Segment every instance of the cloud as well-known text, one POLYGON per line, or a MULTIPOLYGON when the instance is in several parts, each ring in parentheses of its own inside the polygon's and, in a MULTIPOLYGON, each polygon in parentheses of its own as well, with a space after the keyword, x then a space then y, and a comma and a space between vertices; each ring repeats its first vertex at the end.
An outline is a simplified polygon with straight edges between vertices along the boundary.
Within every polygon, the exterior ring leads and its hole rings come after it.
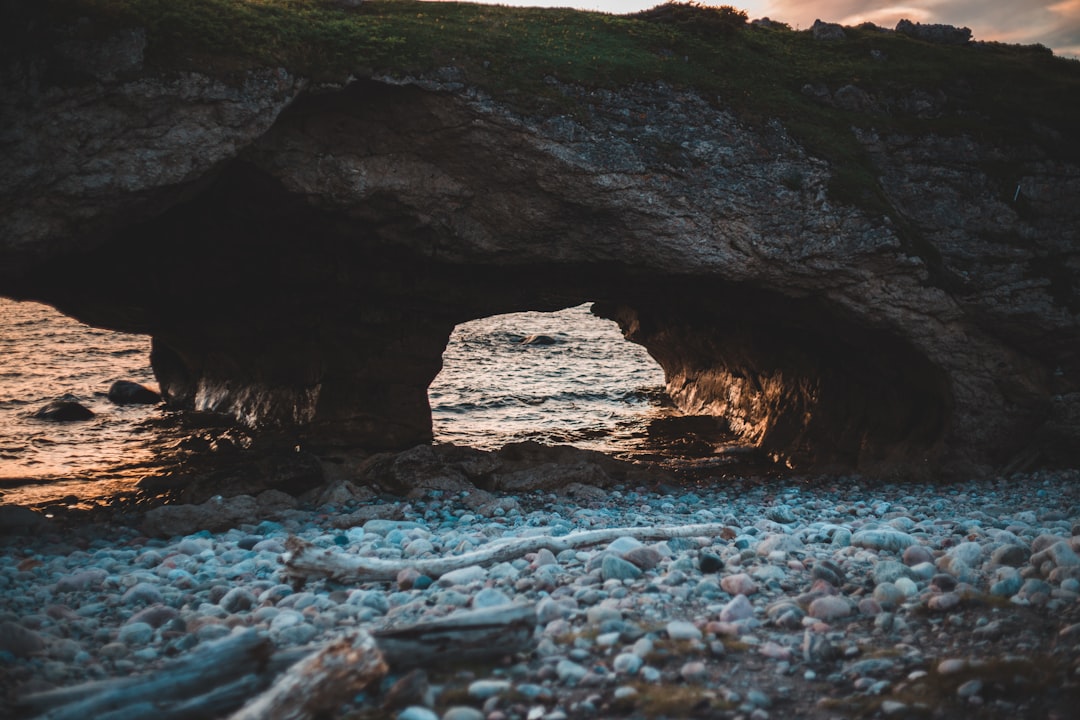
POLYGON ((891 28, 902 18, 925 23, 943 23, 971 28, 975 39, 1027 44, 1040 43, 1054 49, 1057 54, 1080 56, 1080 0, 942 0, 764 0, 760 3, 761 14, 803 28, 809 27, 815 19, 846 24, 868 21, 891 28))

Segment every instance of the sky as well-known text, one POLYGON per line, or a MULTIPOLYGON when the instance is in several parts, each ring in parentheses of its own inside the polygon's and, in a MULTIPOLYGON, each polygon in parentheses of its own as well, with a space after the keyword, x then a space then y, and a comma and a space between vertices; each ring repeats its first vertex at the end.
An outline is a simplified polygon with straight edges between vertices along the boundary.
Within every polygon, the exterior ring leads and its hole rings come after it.
MULTIPOLYGON (((891 28, 902 18, 924 23, 940 23, 970 27, 976 40, 1026 44, 1039 43, 1053 49, 1055 54, 1080 58, 1080 0, 705 0, 703 4, 729 5, 745 10, 751 19, 766 17, 787 23, 797 29, 808 29, 816 19, 850 25, 868 21, 891 28)), ((664 0, 473 0, 496 2, 503 5, 572 7, 615 13, 629 13, 661 4, 664 0)))

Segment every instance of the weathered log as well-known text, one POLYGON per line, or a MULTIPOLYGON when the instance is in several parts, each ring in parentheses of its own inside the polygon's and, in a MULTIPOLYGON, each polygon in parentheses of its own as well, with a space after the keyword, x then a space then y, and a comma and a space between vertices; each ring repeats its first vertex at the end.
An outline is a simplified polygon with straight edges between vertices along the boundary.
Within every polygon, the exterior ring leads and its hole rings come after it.
POLYGON ((515 603, 496 607, 460 612, 435 620, 377 630, 373 634, 388 664, 396 671, 418 667, 445 666, 445 662, 474 662, 495 659, 527 650, 531 645, 537 622, 534 603, 515 603))
POLYGON ((526 554, 544 549, 557 553, 563 550, 590 546, 627 536, 642 540, 664 540, 679 537, 712 537, 720 534, 725 526, 721 524, 694 524, 685 526, 612 528, 571 533, 560 537, 540 536, 508 539, 494 542, 475 551, 459 555, 428 559, 394 560, 357 556, 318 547, 295 536, 290 536, 286 541, 286 552, 283 556, 285 574, 295 580, 327 579, 350 583, 394 580, 403 569, 412 568, 429 577, 437 578, 451 571, 474 565, 487 565, 517 559, 526 554))
POLYGON ((227 693, 251 693, 253 686, 247 676, 258 676, 263 672, 271 655, 272 643, 262 634, 253 629, 207 643, 191 654, 145 676, 90 683, 80 686, 32 695, 21 699, 17 706, 25 712, 43 712, 39 720, 86 720, 90 718, 110 718, 114 720, 153 717, 157 720, 183 720, 187 718, 214 716, 194 700, 208 697, 214 708, 227 693), (182 706, 184 711, 173 715, 173 709, 182 706))
POLYGON ((194 720, 222 716, 236 709, 229 720, 309 720, 340 705, 371 684, 380 680, 391 666, 397 669, 442 666, 449 660, 482 661, 522 652, 530 647, 536 624, 535 605, 527 602, 455 613, 435 620, 387 627, 370 634, 362 629, 330 643, 287 649, 271 654, 272 644, 263 634, 253 629, 208 643, 187 656, 146 675, 86 683, 27 696, 17 706, 22 714, 41 713, 38 720, 145 720, 194 720))
POLYGON ((333 642, 296 663, 274 682, 271 687, 230 716, 229 720, 308 720, 334 708, 385 675, 388 667, 373 637, 364 630, 359 630, 348 636, 333 642))

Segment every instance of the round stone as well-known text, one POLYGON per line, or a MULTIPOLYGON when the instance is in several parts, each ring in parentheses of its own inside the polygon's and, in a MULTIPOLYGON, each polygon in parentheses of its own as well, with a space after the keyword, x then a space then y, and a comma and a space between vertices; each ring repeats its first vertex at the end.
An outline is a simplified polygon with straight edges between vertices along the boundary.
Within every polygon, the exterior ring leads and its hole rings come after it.
POLYGON ((574 685, 581 681, 587 674, 588 670, 583 666, 570 660, 565 659, 558 662, 555 669, 556 675, 563 683, 570 685, 574 685))
POLYGON ((642 570, 632 563, 616 555, 608 555, 603 558, 601 568, 601 574, 604 580, 633 580, 639 578, 642 574, 642 570))
POLYGON ((873 592, 873 598, 884 606, 894 606, 904 601, 906 595, 898 586, 891 582, 878 583, 873 592))
POLYGON ((633 653, 622 653, 616 656, 612 664, 612 668, 616 673, 624 675, 632 675, 636 674, 643 664, 642 658, 633 653))
POLYGON ((702 573, 709 574, 716 573, 723 569, 724 563, 720 557, 712 553, 702 552, 699 558, 698 565, 702 573))
POLYGON ((121 626, 118 635, 118 640, 128 645, 143 645, 150 642, 154 636, 154 628, 146 622, 136 622, 121 626))
POLYGON ((724 577, 721 581, 721 588, 726 592, 732 595, 751 595, 757 592, 757 586, 750 576, 744 573, 741 573, 724 577))
POLYGON ((510 690, 511 682, 504 680, 483 679, 474 681, 468 686, 468 695, 479 700, 485 700, 491 697, 504 694, 510 690))
POLYGON ((849 616, 852 611, 851 605, 843 598, 836 596, 824 596, 815 599, 810 605, 808 612, 809 616, 818 619, 827 621, 841 618, 849 616))
POLYGON ((721 609, 720 616, 720 620, 724 622, 734 622, 754 616, 754 610, 752 605, 745 595, 737 595, 721 609))
POLYGON ((855 533, 851 538, 851 545, 868 549, 901 553, 907 548, 918 543, 914 537, 906 533, 891 529, 880 528, 864 530, 855 533))
POLYGON ((933 562, 933 553, 927 547, 920 545, 911 545, 904 550, 902 557, 904 565, 913 566, 926 562, 933 562))
POLYGON ((455 706, 447 709, 444 713, 441 720, 484 720, 485 716, 480 710, 467 706, 455 706))
POLYGON ((931 611, 944 612, 952 609, 958 606, 961 602, 961 598, 957 593, 951 592, 948 592, 930 597, 927 602, 927 606, 931 611))
POLYGON ((122 597, 121 601, 126 604, 148 605, 162 602, 163 598, 160 590, 156 585, 145 582, 141 582, 136 584, 127 590, 122 597))
POLYGON ((1007 544, 996 548, 991 554, 991 562, 998 565, 1004 565, 1014 567, 1018 567, 1024 564, 1028 560, 1030 553, 1025 547, 1013 544, 1007 544))
POLYGON ((680 670, 680 676, 685 682, 692 683, 700 683, 705 681, 708 677, 707 667, 704 662, 698 661, 691 661, 684 664, 680 670))
POLYGON ((675 620, 668 623, 666 627, 667 634, 671 640, 700 640, 703 636, 701 630, 696 627, 692 622, 675 620))
POLYGON ((484 588, 475 595, 473 599, 473 607, 478 609, 494 607, 508 604, 512 602, 511 598, 501 591, 494 588, 484 588))

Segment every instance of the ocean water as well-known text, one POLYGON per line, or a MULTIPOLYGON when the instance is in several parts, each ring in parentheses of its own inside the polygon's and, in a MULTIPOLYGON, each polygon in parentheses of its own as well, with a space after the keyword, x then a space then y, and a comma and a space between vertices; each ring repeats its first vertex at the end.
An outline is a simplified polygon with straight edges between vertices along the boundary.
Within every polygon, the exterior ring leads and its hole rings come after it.
POLYGON ((42 304, 0 299, 0 492, 4 492, 3 502, 29 502, 88 493, 88 482, 96 495, 127 489, 155 463, 155 440, 161 439, 163 410, 147 405, 113 405, 106 396, 111 383, 122 378, 157 388, 149 365, 150 338, 88 327, 42 304), (90 421, 59 423, 36 419, 32 414, 51 401, 68 395, 96 413, 90 421))
POLYGON ((551 313, 527 312, 490 317, 462 324, 455 329, 443 357, 444 367, 429 389, 436 440, 493 450, 510 442, 532 440, 549 444, 560 443, 617 453, 636 445, 646 434, 650 421, 666 413, 663 371, 643 347, 626 341, 615 323, 592 315, 587 304, 551 313))
MULTIPOLYGON (((584 305, 552 313, 519 313, 476 320, 456 327, 444 355, 444 368, 429 390, 436 440, 488 449, 523 440, 567 444, 624 455, 646 446, 656 422, 673 413, 666 403, 663 372, 641 347, 625 341, 614 322, 594 317, 584 305), (545 336, 540 341, 522 342, 531 336, 545 336)), ((124 491, 166 461, 169 451, 193 432, 161 406, 117 406, 105 397, 112 382, 126 378, 156 388, 149 364, 149 338, 92 328, 62 315, 47 306, 0 299, 0 494, 0 502, 38 503, 66 498, 94 497, 124 491), (33 418, 33 413, 48 402, 68 394, 96 413, 92 420, 58 424, 33 418)))

